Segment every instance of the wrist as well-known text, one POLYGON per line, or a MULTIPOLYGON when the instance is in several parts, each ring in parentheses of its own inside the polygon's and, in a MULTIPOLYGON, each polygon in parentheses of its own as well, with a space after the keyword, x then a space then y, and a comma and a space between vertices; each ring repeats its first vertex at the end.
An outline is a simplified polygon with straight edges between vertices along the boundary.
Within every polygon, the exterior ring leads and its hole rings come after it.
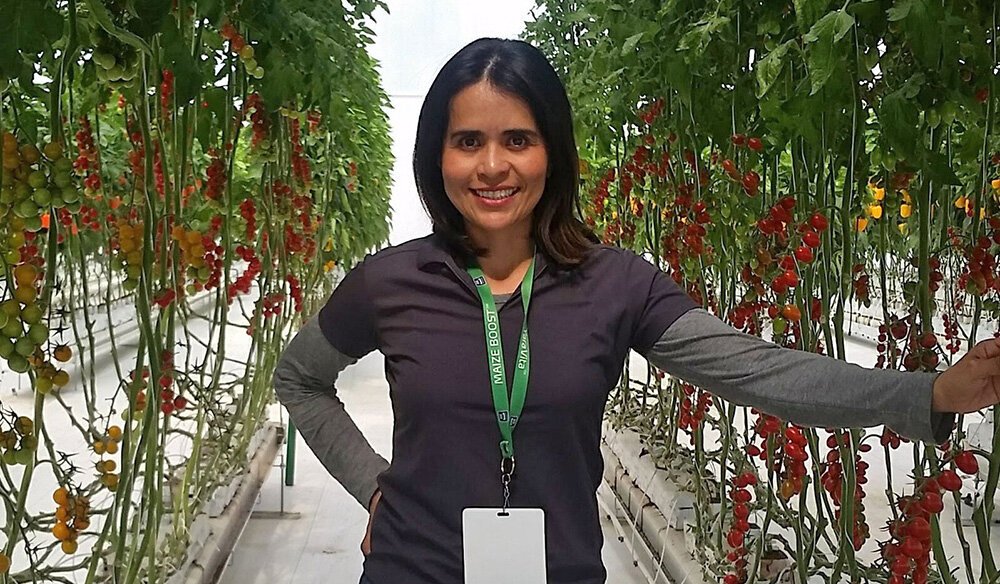
POLYGON ((941 377, 944 372, 937 372, 932 381, 931 411, 937 413, 945 413, 946 411, 944 405, 946 401, 943 394, 944 393, 943 386, 941 382, 941 377))

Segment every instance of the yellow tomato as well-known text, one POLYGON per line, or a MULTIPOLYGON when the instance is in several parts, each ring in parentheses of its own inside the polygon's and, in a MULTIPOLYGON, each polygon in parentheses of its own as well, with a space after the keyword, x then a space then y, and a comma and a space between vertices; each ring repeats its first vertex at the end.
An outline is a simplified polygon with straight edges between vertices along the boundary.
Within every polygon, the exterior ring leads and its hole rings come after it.
POLYGON ((883 200, 885 195, 885 191, 884 188, 875 188, 873 192, 874 197, 876 201, 881 201, 883 200))
POLYGON ((965 209, 967 205, 967 200, 965 196, 960 196, 955 200, 954 205, 955 207, 961 209, 965 209))
POLYGON ((907 233, 908 229, 908 224, 904 223, 898 223, 898 228, 901 234, 905 235, 907 233))
POLYGON ((53 500, 59 505, 63 506, 68 505, 69 498, 67 489, 63 487, 59 487, 54 491, 53 496, 53 500))
POLYGON ((868 220, 862 217, 858 217, 856 224, 857 231, 862 232, 866 229, 868 224, 868 220))
POLYGON ((912 209, 911 205, 907 204, 902 204, 900 207, 900 213, 901 217, 905 218, 909 218, 912 213, 912 209))
POLYGON ((991 184, 992 188, 996 190, 1000 190, 1000 178, 996 179, 992 179, 991 184))
POLYGON ((70 538, 71 534, 71 530, 65 523, 61 522, 57 522, 54 526, 52 530, 53 535, 57 540, 64 541, 70 538))
POLYGON ((69 381, 69 374, 64 370, 59 370, 53 377, 53 384, 57 387, 64 387, 69 381))
POLYGON ((868 208, 868 214, 876 220, 882 218, 882 205, 870 205, 868 208))

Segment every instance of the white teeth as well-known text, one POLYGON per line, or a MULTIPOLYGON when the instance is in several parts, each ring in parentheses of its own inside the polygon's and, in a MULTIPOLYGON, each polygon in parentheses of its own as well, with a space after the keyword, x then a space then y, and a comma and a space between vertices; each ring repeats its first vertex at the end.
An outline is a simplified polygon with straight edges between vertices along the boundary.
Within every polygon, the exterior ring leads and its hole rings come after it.
POLYGON ((513 195, 517 189, 508 189, 493 191, 476 190, 472 189, 477 196, 493 200, 498 200, 506 198, 513 195))

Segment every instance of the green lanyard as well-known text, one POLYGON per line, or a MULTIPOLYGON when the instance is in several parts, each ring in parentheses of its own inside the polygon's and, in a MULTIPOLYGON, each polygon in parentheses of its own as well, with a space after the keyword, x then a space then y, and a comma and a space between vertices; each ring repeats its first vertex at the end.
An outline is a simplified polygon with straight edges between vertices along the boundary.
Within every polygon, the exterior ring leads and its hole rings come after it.
POLYGON ((527 319, 532 291, 535 261, 534 257, 521 284, 522 300, 524 312, 518 349, 518 354, 510 398, 508 399, 500 322, 494 299, 483 272, 478 266, 469 268, 468 272, 473 279, 482 302, 486 347, 493 400, 498 424, 502 438, 499 445, 502 457, 501 471, 505 497, 504 508, 506 508, 509 495, 508 487, 514 466, 513 432, 523 409, 529 375, 530 356, 527 326, 527 319), (507 466, 509 460, 509 471, 507 466))

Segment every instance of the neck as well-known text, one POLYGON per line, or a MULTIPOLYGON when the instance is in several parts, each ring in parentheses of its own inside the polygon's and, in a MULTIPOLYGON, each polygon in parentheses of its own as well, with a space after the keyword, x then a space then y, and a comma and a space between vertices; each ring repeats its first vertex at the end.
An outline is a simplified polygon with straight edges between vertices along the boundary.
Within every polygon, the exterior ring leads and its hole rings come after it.
POLYGON ((483 273, 489 278, 495 280, 505 280, 520 268, 529 264, 534 255, 535 245, 529 233, 523 233, 513 236, 508 233, 485 232, 470 232, 470 237, 477 246, 489 249, 489 256, 481 256, 477 258, 483 273))

